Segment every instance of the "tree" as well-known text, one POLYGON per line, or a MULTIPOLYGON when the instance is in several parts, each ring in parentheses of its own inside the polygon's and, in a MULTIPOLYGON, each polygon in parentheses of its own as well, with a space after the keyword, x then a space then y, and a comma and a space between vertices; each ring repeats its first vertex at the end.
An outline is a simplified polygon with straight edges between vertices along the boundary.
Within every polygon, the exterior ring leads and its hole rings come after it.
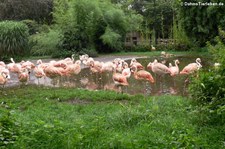
POLYGON ((96 48, 98 52, 110 52, 120 50, 122 47, 125 37, 127 31, 138 27, 141 20, 141 16, 131 13, 125 12, 117 5, 113 4, 109 1, 91 0, 84 0, 80 1, 76 0, 72 1, 72 2, 64 0, 57 0, 57 3, 63 3, 64 1, 66 7, 70 9, 66 9, 60 5, 55 5, 53 16, 55 21, 59 26, 62 30, 63 37, 61 47, 66 50, 75 51, 79 52, 80 50, 90 48, 96 48))
POLYGON ((41 23, 45 22, 47 23, 51 23, 52 19, 52 15, 51 15, 53 4, 53 0, 11 0, 1 0, 0 3, 0 20, 23 20, 27 19, 36 20, 36 21, 41 23))
MULTIPOLYGON (((206 41, 210 41, 214 39, 214 37, 218 35, 218 27, 220 26, 224 26, 225 20, 225 11, 224 7, 220 6, 195 6, 193 7, 183 6, 179 8, 180 13, 180 17, 179 19, 181 20, 185 30, 187 34, 193 41, 197 46, 204 46, 206 45, 206 41)), ((195 0, 191 3, 206 2, 202 0, 199 1, 195 0)), ((191 2, 186 0, 182 0, 180 1, 184 3, 187 2, 191 2)), ((213 2, 218 2, 219 4, 219 1, 215 0, 210 1, 213 2)))

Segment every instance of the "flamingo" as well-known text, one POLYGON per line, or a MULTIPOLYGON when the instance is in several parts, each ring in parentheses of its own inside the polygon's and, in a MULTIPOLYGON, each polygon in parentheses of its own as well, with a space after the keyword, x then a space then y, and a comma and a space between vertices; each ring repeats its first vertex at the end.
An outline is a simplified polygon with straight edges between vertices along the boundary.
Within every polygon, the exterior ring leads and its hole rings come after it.
POLYGON ((50 63, 43 63, 41 59, 39 59, 39 61, 38 59, 36 63, 38 66, 39 67, 44 70, 49 64, 50 63))
POLYGON ((0 68, 0 73, 4 73, 7 77, 7 79, 10 79, 10 73, 8 69, 6 68, 0 68))
POLYGON ((29 73, 28 69, 23 69, 19 72, 18 77, 19 81, 23 84, 23 83, 27 83, 29 79, 29 73))
POLYGON ((137 67, 136 66, 132 66, 132 71, 134 75, 134 78, 138 80, 146 80, 150 82, 150 83, 154 83, 155 81, 151 74, 147 71, 143 70, 141 70, 137 71, 137 67))
POLYGON ((102 63, 98 61, 90 61, 90 68, 91 72, 96 73, 101 73, 102 71, 102 63))
POLYGON ((35 76, 38 80, 38 86, 39 84, 39 79, 43 77, 47 77, 46 76, 43 69, 41 68, 43 67, 38 66, 34 68, 34 74, 35 76))
POLYGON ((138 69, 143 69, 145 68, 141 65, 143 64, 140 64, 134 57, 131 61, 130 66, 131 67, 135 65, 137 68, 138 69))
POLYGON ((113 71, 114 63, 110 61, 108 62, 102 63, 101 72, 112 72, 113 71))
POLYGON ((152 45, 151 46, 151 50, 154 51, 157 49, 152 45))
POLYGON ((171 74, 171 73, 168 67, 165 65, 161 63, 160 63, 155 59, 153 63, 151 61, 147 66, 147 68, 151 70, 156 74, 161 75, 159 76, 166 74, 171 74))
POLYGON ((12 59, 14 58, 10 58, 10 59, 12 63, 9 63, 7 66, 8 70, 13 73, 19 73, 20 72, 22 68, 21 64, 14 63, 16 62, 12 59))
POLYGON ((70 77, 71 76, 79 74, 81 70, 81 65, 80 67, 81 62, 82 61, 78 60, 77 61, 76 60, 74 64, 71 64, 67 65, 67 66, 64 71, 66 76, 70 77))
POLYGON ((35 68, 35 66, 32 62, 28 61, 24 62, 21 63, 21 68, 25 68, 29 70, 27 71, 30 71, 35 68))
MULTIPOLYGON (((193 73, 198 71, 202 66, 200 63, 201 63, 201 59, 199 58, 197 58, 196 61, 196 63, 191 63, 184 67, 182 71, 179 73, 182 75, 187 75, 193 74, 193 73)), ((185 91, 186 86, 189 81, 188 75, 187 77, 185 80, 184 91, 185 91)))
POLYGON ((128 86, 129 84, 127 80, 127 77, 125 76, 120 73, 118 73, 117 74, 116 69, 115 66, 113 70, 113 74, 112 78, 115 85, 118 86, 122 93, 123 93, 122 90, 122 88, 120 87, 124 86, 128 86))
POLYGON ((7 83, 8 79, 8 75, 4 72, 0 72, 0 85, 2 85, 4 89, 4 85, 7 83))
POLYGON ((54 78, 63 76, 65 72, 65 69, 61 67, 56 67, 52 64, 49 64, 44 70, 45 75, 49 78, 51 79, 55 79, 54 78))
MULTIPOLYGON (((137 71, 137 67, 136 66, 132 66, 132 71, 135 79, 138 80, 145 80, 151 82, 149 83, 154 83, 155 81, 151 74, 147 71, 143 70, 141 70, 137 71)), ((145 90, 147 90, 147 83, 146 81, 145 90)))
POLYGON ((171 73, 170 75, 173 76, 175 76, 179 74, 179 69, 178 64, 179 66, 179 60, 175 60, 175 66, 171 66, 173 65, 170 63, 169 64, 169 69, 171 73))
POLYGON ((188 74, 186 75, 191 74, 195 72, 201 68, 202 67, 201 63, 201 59, 199 58, 197 58, 196 61, 196 63, 191 63, 184 67, 182 71, 181 70, 180 74, 188 74))
POLYGON ((0 61, 0 67, 6 67, 6 64, 2 61, 0 61))
MULTIPOLYGON (((147 68, 151 70, 152 70, 152 72, 158 75, 159 75, 159 80, 161 80, 161 77, 166 74, 171 74, 171 73, 168 67, 165 65, 161 63, 160 63, 155 59, 153 63, 151 61, 147 66, 147 68)), ((162 83, 159 83, 160 89, 161 87, 161 93, 163 89, 162 83)))
POLYGON ((80 59, 84 65, 89 66, 91 61, 93 61, 95 60, 91 57, 90 57, 86 54, 79 56, 80 59))
POLYGON ((161 52, 161 57, 168 58, 174 56, 173 54, 167 53, 164 51, 161 52))
POLYGON ((128 66, 128 63, 126 61, 123 65, 124 69, 122 71, 122 75, 123 75, 128 78, 131 76, 131 70, 128 66))

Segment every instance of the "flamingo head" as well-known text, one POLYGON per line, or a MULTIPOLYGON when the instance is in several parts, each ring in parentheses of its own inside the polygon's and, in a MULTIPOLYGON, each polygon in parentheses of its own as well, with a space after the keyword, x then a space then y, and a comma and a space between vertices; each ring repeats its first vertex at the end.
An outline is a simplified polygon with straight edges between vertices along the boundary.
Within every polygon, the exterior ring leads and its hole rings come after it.
POLYGON ((199 57, 198 59, 197 57, 196 62, 201 63, 201 59, 199 57))
POLYGON ((150 62, 147 66, 147 69, 152 70, 152 65, 154 64, 150 62))
POLYGON ((179 65, 180 63, 178 59, 176 59, 175 62, 175 64, 179 65))

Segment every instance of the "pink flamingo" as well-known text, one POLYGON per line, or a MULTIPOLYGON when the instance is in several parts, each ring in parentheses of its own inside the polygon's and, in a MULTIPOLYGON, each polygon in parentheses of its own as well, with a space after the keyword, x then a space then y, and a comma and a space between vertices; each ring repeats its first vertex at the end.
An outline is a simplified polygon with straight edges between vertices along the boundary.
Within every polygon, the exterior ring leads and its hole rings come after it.
POLYGON ((27 83, 29 79, 29 73, 27 69, 23 69, 19 72, 18 77, 19 81, 23 84, 23 83, 27 83))
MULTIPOLYGON (((54 78, 63 76, 65 73, 65 69, 61 67, 56 67, 52 64, 49 64, 44 70, 45 75, 49 78, 51 79, 55 79, 54 78)), ((58 82, 59 84, 59 79, 58 82)), ((55 87, 55 84, 54 85, 55 87)))
POLYGON ((201 63, 201 59, 199 58, 197 58, 196 61, 196 63, 191 63, 184 67, 182 71, 181 70, 180 74, 187 74, 187 75, 195 72, 201 68, 203 66, 199 63, 201 63))
POLYGON ((106 63, 102 62, 101 72, 112 72, 113 71, 114 63, 109 61, 110 62, 104 62, 106 63))
MULTIPOLYGON (((148 72, 144 70, 140 70, 138 71, 136 66, 134 66, 136 65, 132 66, 132 70, 131 70, 133 73, 135 79, 138 80, 144 80, 150 82, 150 83, 154 83, 155 81, 151 74, 148 72)), ((145 87, 146 92, 147 90, 147 82, 146 81, 145 87)))
POLYGON ((38 61, 37 59, 36 65, 37 63, 38 67, 44 70, 49 64, 50 63, 43 63, 41 59, 39 59, 38 61))
POLYGON ((0 73, 0 85, 2 85, 4 89, 4 86, 7 82, 8 80, 9 79, 7 74, 3 71, 1 72, 0 73))
POLYGON ((6 67, 6 64, 2 61, 0 61, 0 67, 6 67))
POLYGON ((175 76, 179 74, 179 69, 178 64, 179 66, 179 60, 175 60, 175 66, 171 66, 173 65, 170 63, 169 64, 169 69, 171 73, 170 75, 173 76, 175 76))
POLYGON ((13 73, 20 73, 20 72, 22 68, 21 64, 14 63, 16 62, 12 59, 14 58, 12 58, 10 59, 12 63, 9 63, 7 66, 8 70, 13 73))
POLYGON ((141 70, 145 68, 142 66, 143 65, 138 62, 137 61, 134 57, 131 61, 130 66, 130 67, 135 66, 138 68, 136 69, 141 69, 141 70))
POLYGON ((150 82, 150 83, 154 83, 155 81, 151 74, 148 72, 144 70, 141 70, 137 71, 137 67, 135 66, 133 66, 132 69, 133 75, 134 73, 134 78, 138 80, 146 80, 150 82))
POLYGON ((39 84, 39 79, 43 77, 47 77, 46 76, 43 69, 39 66, 38 66, 34 68, 34 74, 35 76, 38 80, 38 86, 39 84))
POLYGON ((126 62, 124 62, 123 67, 124 69, 122 71, 122 75, 123 75, 128 78, 131 76, 131 70, 128 66, 128 63, 126 62))
MULTIPOLYGON (((155 59, 153 63, 151 61, 147 66, 147 68, 151 70, 152 70, 152 72, 158 75, 159 75, 159 80, 161 80, 161 77, 166 74, 171 74, 171 73, 168 67, 165 65, 161 63, 160 63, 155 59)), ((160 81, 159 85, 161 89, 160 88, 161 92, 160 90, 161 93, 163 91, 163 87, 161 81, 160 81)))
POLYGON ((67 66, 64 71, 66 76, 70 76, 68 77, 79 74, 81 70, 81 66, 79 65, 81 65, 81 61, 79 60, 78 60, 73 64, 71 64, 67 65, 67 66))
POLYGON ((114 84, 119 87, 119 89, 123 94, 122 89, 121 87, 124 86, 128 86, 129 84, 127 81, 127 77, 119 73, 116 73, 116 68, 114 68, 113 72, 113 76, 112 76, 114 84))
POLYGON ((168 67, 165 65, 161 63, 160 63, 155 59, 153 63, 150 62, 147 66, 147 68, 151 70, 156 74, 161 75, 159 76, 166 74, 171 74, 171 73, 168 67))
POLYGON ((27 70, 30 71, 35 68, 35 66, 32 62, 28 61, 24 62, 22 62, 21 65, 22 69, 23 68, 29 69, 27 70))

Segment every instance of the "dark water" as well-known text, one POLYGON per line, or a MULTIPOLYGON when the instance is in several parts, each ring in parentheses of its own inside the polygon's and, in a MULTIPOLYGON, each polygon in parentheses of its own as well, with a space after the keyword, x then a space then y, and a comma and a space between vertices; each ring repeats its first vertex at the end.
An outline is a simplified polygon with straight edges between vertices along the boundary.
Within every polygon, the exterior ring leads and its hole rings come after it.
MULTIPOLYGON (((178 56, 180 57, 163 58, 153 57, 138 59, 136 60, 146 67, 144 69, 150 72, 156 81, 153 85, 148 82, 143 80, 138 80, 134 79, 133 74, 129 79, 128 77, 129 86, 125 87, 121 89, 114 85, 112 78, 112 73, 92 74, 88 67, 81 70, 80 74, 70 78, 64 77, 56 78, 52 80, 48 78, 44 79, 44 78, 39 79, 39 84, 49 86, 62 87, 66 87, 83 88, 91 90, 113 90, 118 92, 122 92, 130 94, 135 94, 154 95, 169 94, 186 96, 188 94, 187 90, 188 84, 184 82, 188 76, 179 75, 175 77, 172 77, 168 75, 165 75, 162 77, 157 76, 146 68, 148 63, 156 59, 160 62, 166 59, 166 63, 167 67, 171 62, 174 66, 174 60, 178 59, 180 62, 179 68, 180 72, 187 64, 195 62, 197 56, 178 56)), ((212 65, 210 59, 201 57, 203 69, 208 70, 210 65, 212 65)), ((31 74, 31 83, 38 84, 38 80, 31 74)), ((130 60, 127 60, 128 64, 130 64, 130 60)), ((14 84, 17 80, 14 80, 14 84)), ((13 84, 12 80, 10 84, 13 84)))

